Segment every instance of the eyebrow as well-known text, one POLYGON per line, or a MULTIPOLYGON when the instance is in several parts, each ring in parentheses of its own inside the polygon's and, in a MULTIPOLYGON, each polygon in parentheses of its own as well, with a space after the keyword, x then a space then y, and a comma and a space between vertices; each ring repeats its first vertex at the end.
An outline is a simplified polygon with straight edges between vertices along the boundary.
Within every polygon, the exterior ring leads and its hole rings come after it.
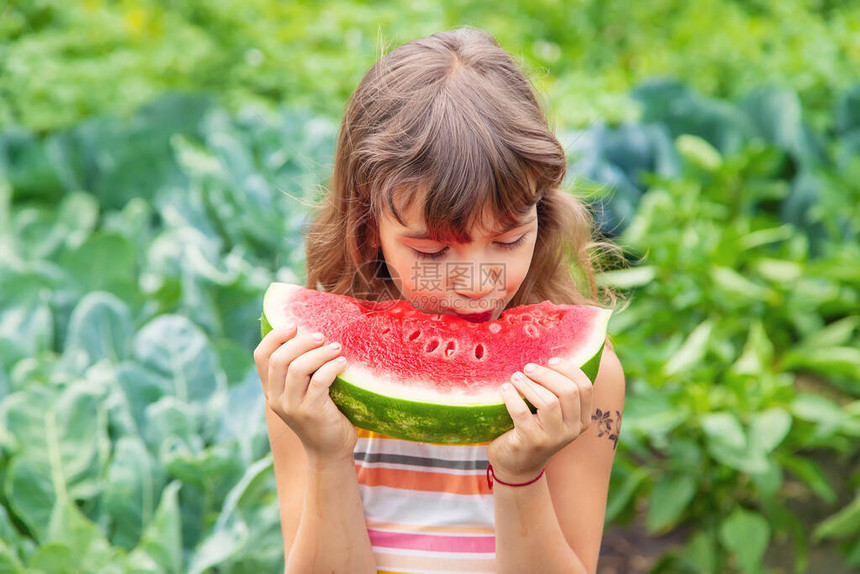
MULTIPOLYGON (((432 239, 432 237, 428 234, 426 230, 422 230, 414 232, 398 234, 401 237, 411 239, 432 239)), ((525 221, 519 222, 508 228, 496 233, 498 234, 503 234, 536 221, 536 217, 532 217, 525 221)))

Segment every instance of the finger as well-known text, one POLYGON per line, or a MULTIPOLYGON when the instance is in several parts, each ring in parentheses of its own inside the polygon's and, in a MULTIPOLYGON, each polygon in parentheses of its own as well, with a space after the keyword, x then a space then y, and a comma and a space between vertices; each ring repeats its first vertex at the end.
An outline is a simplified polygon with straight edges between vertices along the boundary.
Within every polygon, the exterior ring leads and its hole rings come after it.
POLYGON ((289 404, 298 405, 304 395, 306 386, 297 391, 294 384, 288 386, 286 381, 290 367, 294 361, 308 351, 321 346, 323 342, 312 337, 310 333, 299 332, 295 337, 285 343, 274 352, 269 359, 268 372, 265 385, 266 393, 270 401, 285 401, 289 404))
MULTIPOLYGON (((558 396, 544 384, 548 377, 557 376, 562 377, 557 373, 536 370, 531 372, 530 377, 526 377, 518 371, 513 378, 514 384, 537 409, 537 416, 543 429, 556 430, 563 428, 565 412, 558 396)), ((554 386, 560 387, 557 381, 554 386)))
POLYGON ((267 334, 256 347, 253 354, 260 380, 264 383, 268 369, 268 363, 271 355, 276 350, 284 343, 293 337, 296 332, 296 328, 295 323, 274 329, 267 334))
POLYGON ((537 423, 527 405, 513 385, 503 384, 500 391, 508 412, 513 420, 515 427, 520 431, 529 434, 535 433, 537 423))
POLYGON ((570 361, 562 359, 558 359, 554 363, 552 358, 549 363, 549 368, 556 370, 562 374, 576 385, 579 394, 580 416, 583 431, 591 424, 591 416, 593 407, 594 393, 593 385, 591 381, 581 368, 570 361))
POLYGON ((328 396, 329 390, 337 375, 343 372, 347 366, 347 359, 343 356, 338 356, 326 362, 311 375, 306 395, 301 408, 304 410, 313 409, 321 398, 328 396))
POLYGON ((340 354, 341 348, 339 343, 331 343, 310 349, 295 359, 288 368, 286 377, 285 398, 290 404, 297 405, 304 403, 310 383, 311 378, 317 370, 321 368, 326 362, 335 358, 340 354), (332 344, 338 346, 332 348, 332 344))

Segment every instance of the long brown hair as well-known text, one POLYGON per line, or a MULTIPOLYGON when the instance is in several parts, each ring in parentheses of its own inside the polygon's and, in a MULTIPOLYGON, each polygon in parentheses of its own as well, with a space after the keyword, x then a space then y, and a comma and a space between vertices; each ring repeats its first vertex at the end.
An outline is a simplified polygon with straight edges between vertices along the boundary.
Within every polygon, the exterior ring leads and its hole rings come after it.
POLYGON ((333 169, 325 194, 314 208, 306 243, 307 287, 377 301, 397 298, 397 290, 388 273, 378 242, 378 222, 384 209, 403 224, 398 208, 407 208, 413 200, 423 201, 426 228, 440 241, 467 241, 472 222, 481 218, 480 210, 490 208, 498 225, 511 223, 537 205, 538 234, 529 272, 508 307, 550 300, 555 303, 613 306, 619 296, 607 287, 598 287, 595 277, 604 256, 619 249, 598 236, 591 213, 579 199, 563 188, 567 165, 565 152, 547 122, 530 81, 496 39, 481 29, 467 26, 407 42, 381 57, 365 75, 348 101, 339 134, 333 169))

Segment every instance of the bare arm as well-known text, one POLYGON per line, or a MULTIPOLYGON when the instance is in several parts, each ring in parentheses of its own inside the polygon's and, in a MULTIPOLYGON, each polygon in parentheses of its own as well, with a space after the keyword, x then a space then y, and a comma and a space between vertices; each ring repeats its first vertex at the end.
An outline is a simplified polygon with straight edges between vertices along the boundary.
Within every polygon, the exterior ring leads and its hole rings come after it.
POLYGON ((330 400, 328 388, 345 363, 334 361, 338 351, 322 346, 322 341, 314 341, 309 334, 293 337, 290 330, 274 330, 265 337, 254 353, 267 400, 266 419, 278 494, 285 558, 285 573, 309 574, 316 573, 369 574, 377 571, 367 530, 352 453, 356 440, 356 430, 330 400))
POLYGON ((296 435, 267 407, 267 423, 273 456, 280 509, 285 556, 285 574, 322 572, 329 573, 376 573, 376 567, 364 519, 364 513, 359 493, 358 483, 353 458, 336 461, 309 460, 296 435))
MULTIPOLYGON (((575 440, 552 456, 546 466, 546 475, 531 485, 519 487, 508 487, 497 482, 493 484, 496 525, 496 556, 500 574, 531 571, 546 573, 592 573, 596 571, 604 524, 604 519, 610 474, 616 447, 624 398, 624 377, 619 360, 608 347, 601 361, 600 371, 594 386, 594 413, 591 425, 575 440), (602 416, 597 420, 598 409, 602 416)), ((520 483, 534 478, 530 476, 512 477, 507 482, 520 483)))

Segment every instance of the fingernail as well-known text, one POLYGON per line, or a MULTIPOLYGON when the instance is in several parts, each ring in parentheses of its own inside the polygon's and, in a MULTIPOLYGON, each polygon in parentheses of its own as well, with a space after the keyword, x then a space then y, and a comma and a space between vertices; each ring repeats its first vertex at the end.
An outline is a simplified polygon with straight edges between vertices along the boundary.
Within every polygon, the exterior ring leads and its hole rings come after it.
POLYGON ((338 363, 344 363, 346 362, 346 358, 342 356, 341 356, 336 359, 338 363))
POLYGON ((289 323, 284 326, 284 330, 288 332, 292 331, 295 327, 295 324, 293 323, 289 323))
POLYGON ((509 383, 504 383, 502 386, 502 390, 508 392, 512 390, 513 390, 513 386, 509 383))
POLYGON ((533 372, 536 368, 536 366, 534 364, 530 363, 525 366, 524 371, 529 372, 533 372))
POLYGON ((336 342, 334 342, 328 345, 332 349, 336 349, 340 348, 340 344, 336 342))
POLYGON ((547 362, 551 365, 556 365, 560 363, 560 359, 555 357, 553 357, 547 362))
POLYGON ((312 335, 314 339, 322 341, 324 337, 322 333, 318 332, 317 332, 312 335))

